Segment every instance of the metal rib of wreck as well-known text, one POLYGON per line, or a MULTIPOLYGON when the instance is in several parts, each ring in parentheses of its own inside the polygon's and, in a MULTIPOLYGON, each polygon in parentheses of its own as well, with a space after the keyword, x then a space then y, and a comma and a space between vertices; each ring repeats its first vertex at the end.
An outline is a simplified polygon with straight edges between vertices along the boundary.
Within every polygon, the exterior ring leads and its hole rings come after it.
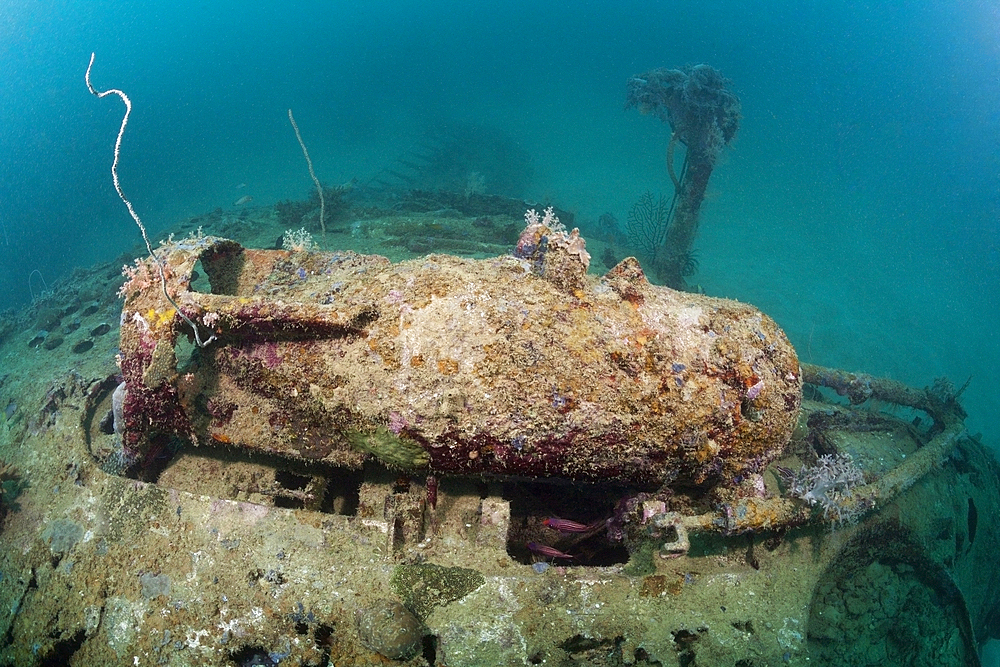
POLYGON ((251 250, 229 240, 202 236, 164 245, 157 253, 167 276, 166 289, 192 321, 214 331, 218 338, 211 346, 182 355, 184 323, 165 298, 150 259, 124 287, 120 361, 125 384, 120 423, 126 454, 141 462, 177 437, 355 468, 371 455, 393 468, 449 474, 489 474, 620 482, 642 487, 732 485, 735 477, 761 469, 781 452, 795 426, 801 400, 801 375, 796 353, 779 327, 759 310, 741 303, 650 285, 635 259, 626 259, 602 277, 586 275, 589 258, 579 235, 536 224, 525 229, 514 255, 481 260, 435 255, 394 264, 384 257, 343 252, 251 250), (193 290, 189 282, 198 261, 211 282, 211 294, 193 290))

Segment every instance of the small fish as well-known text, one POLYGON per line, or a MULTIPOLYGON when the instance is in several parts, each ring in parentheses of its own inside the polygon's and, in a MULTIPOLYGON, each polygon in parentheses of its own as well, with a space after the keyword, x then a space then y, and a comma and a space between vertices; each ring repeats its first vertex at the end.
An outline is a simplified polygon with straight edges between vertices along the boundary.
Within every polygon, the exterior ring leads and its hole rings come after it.
POLYGON ((786 481, 791 481, 795 479, 796 473, 789 468, 777 465, 775 467, 780 476, 786 481))
POLYGON ((570 520, 563 519, 555 517, 548 517, 541 522, 546 527, 562 532, 573 533, 581 533, 586 532, 593 527, 570 520))
POLYGON ((528 542, 526 546, 528 550, 537 555, 549 558, 574 559, 574 556, 567 554, 549 546, 538 544, 534 542, 528 542))
POLYGON ((570 520, 563 519, 555 517, 548 517, 542 521, 544 526, 565 533, 576 533, 582 536, 589 536, 595 534, 606 527, 607 521, 603 519, 599 519, 589 524, 583 524, 570 520))
POLYGON ((233 188, 236 189, 241 189, 247 187, 247 184, 245 183, 240 183, 233 188))
POLYGON ((247 204, 253 200, 252 196, 248 195, 244 195, 238 199, 234 203, 233 201, 233 206, 239 206, 247 204))
POLYGON ((355 177, 340 185, 333 187, 332 190, 336 192, 350 192, 356 185, 359 180, 355 177))

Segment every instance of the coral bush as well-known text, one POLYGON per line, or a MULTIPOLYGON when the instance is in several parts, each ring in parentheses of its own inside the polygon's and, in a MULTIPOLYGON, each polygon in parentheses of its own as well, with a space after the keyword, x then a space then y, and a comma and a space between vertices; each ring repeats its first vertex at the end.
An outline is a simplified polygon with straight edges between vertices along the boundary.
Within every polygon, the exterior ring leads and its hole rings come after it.
POLYGON ((294 252, 307 252, 315 250, 319 247, 313 240, 311 234, 303 228, 296 231, 290 230, 286 230, 283 236, 282 245, 283 249, 294 252))
POLYGON ((544 217, 539 215, 535 209, 530 209, 524 214, 526 226, 519 238, 514 253, 515 257, 530 261, 532 272, 543 277, 565 291, 572 292, 582 288, 585 276, 589 267, 590 255, 585 248, 585 243, 577 227, 568 233, 551 206, 544 210, 544 217))
POLYGON ((805 501, 814 507, 821 508, 824 519, 836 525, 854 522, 867 509, 868 503, 862 499, 855 497, 855 490, 865 484, 864 472, 854 463, 850 454, 820 456, 815 466, 805 466, 795 473, 785 469, 781 470, 789 485, 789 494, 805 501))

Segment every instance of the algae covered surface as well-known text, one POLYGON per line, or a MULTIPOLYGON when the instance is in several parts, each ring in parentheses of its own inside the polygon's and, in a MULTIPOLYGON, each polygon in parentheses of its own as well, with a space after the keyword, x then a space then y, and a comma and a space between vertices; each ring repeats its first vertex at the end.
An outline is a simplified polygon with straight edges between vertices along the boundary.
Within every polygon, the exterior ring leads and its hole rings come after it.
POLYGON ((390 580, 393 589, 401 598, 406 606, 421 618, 425 618, 435 606, 443 606, 453 601, 461 599, 484 584, 486 579, 478 570, 458 567, 447 567, 429 564, 402 564, 395 569, 390 580))

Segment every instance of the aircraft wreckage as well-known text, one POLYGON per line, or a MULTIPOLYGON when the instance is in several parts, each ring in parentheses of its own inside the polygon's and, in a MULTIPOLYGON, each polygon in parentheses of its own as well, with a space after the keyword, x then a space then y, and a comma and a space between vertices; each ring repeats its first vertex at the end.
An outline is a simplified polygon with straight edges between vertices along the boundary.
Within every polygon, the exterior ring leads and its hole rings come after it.
POLYGON ((88 558, 127 563, 137 549, 158 567, 107 581, 106 624, 96 624, 82 646, 96 655, 227 665, 258 659, 291 664, 357 664, 388 659, 400 664, 687 664, 803 664, 836 658, 846 636, 871 638, 851 645, 892 656, 892 638, 923 622, 931 656, 941 664, 974 664, 977 645, 997 629, 995 548, 1000 499, 995 461, 964 430, 957 392, 944 383, 922 391, 880 378, 802 364, 777 324, 750 305, 650 285, 636 261, 628 258, 600 277, 587 275, 589 256, 579 235, 536 221, 525 229, 513 254, 480 261, 436 254, 395 264, 382 257, 309 250, 257 250, 201 234, 157 249, 165 284, 150 259, 136 262, 123 289, 119 374, 89 388, 82 422, 99 476, 108 531, 93 555, 82 542, 73 550, 81 573, 88 558), (148 617, 160 603, 173 605, 174 627, 117 637, 116 618, 148 617), (910 421, 855 406, 874 400, 914 409, 925 416, 910 421), (895 589, 908 591, 911 607, 889 609, 895 589), (191 324, 211 343, 195 346, 191 324), (189 567, 167 554, 195 554, 189 567), (96 426, 107 412, 115 429, 96 426))

